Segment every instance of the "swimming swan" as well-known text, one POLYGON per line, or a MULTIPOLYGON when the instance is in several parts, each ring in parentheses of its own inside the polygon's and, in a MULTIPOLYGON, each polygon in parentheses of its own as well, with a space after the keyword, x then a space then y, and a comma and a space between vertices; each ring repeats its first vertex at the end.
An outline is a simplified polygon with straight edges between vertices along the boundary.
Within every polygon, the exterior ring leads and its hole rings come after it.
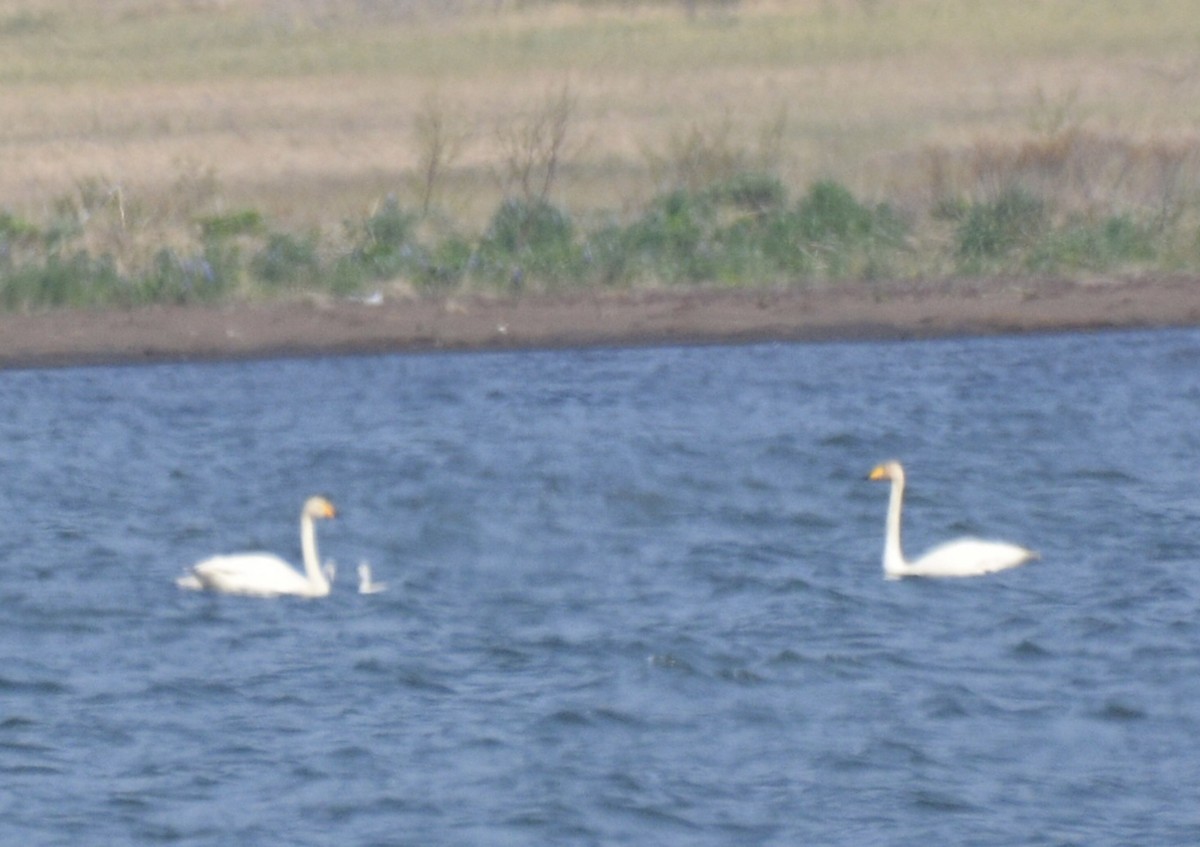
POLYGON ((874 468, 867 478, 872 481, 891 480, 891 489, 887 516, 883 566, 886 579, 897 579, 907 576, 940 577, 960 577, 982 575, 1018 566, 1039 557, 1034 551, 1010 543, 969 538, 958 539, 935 547, 916 560, 910 562, 905 559, 901 545, 901 511, 905 481, 904 469, 898 461, 889 461, 874 468))
POLYGON ((332 503, 323 497, 313 496, 305 502, 301 515, 301 540, 305 572, 301 574, 282 559, 270 553, 247 553, 213 556, 194 565, 190 572, 176 581, 180 588, 195 590, 209 590, 221 593, 262 597, 272 597, 284 595, 307 597, 323 597, 330 593, 330 580, 319 564, 314 520, 336 518, 336 510, 332 503))
POLYGON ((373 582, 371 568, 368 562, 364 560, 357 567, 357 571, 359 578, 359 585, 358 592, 361 594, 370 594, 381 593, 387 589, 386 583, 381 583, 373 582))

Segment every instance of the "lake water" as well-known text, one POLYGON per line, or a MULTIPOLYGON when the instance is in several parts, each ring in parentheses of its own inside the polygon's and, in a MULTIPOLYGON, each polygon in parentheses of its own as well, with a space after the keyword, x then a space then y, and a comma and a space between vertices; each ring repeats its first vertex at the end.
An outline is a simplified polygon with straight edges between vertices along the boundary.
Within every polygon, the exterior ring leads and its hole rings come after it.
POLYGON ((1094 845, 1198 843, 1200 829, 1200 331, 1168 331, 977 340, 403 356, 0 372, 0 574, 0 842, 21 844, 356 845, 1094 845), (179 591, 173 581, 191 563, 211 553, 267 548, 299 561, 298 512, 304 497, 320 491, 336 501, 342 516, 319 526, 320 553, 341 566, 329 598, 260 600, 179 591), (895 456, 907 464, 906 541, 910 554, 952 535, 981 534, 1037 547, 1041 561, 990 577, 952 581, 884 581, 880 563, 887 488, 863 480, 875 463, 895 456), (356 594, 353 567, 367 559, 388 592, 356 594))

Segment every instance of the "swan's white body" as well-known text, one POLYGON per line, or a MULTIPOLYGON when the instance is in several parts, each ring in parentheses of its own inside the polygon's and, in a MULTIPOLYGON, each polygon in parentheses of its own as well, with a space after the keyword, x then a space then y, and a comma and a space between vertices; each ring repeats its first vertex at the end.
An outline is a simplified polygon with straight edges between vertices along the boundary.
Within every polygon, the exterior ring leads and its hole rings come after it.
POLYGON ((1036 552, 1011 543, 970 538, 962 538, 939 545, 913 561, 908 561, 904 556, 901 543, 901 513, 905 481, 904 471, 899 462, 890 461, 876 467, 867 478, 872 481, 891 480, 891 487, 887 517, 883 563, 885 578, 892 579, 907 577, 962 577, 982 575, 1019 566, 1039 556, 1036 552))
POLYGON ((330 580, 319 564, 314 520, 336 517, 336 508, 324 497, 311 497, 306 502, 301 514, 301 542, 305 573, 300 573, 280 557, 267 553, 247 553, 213 556, 194 565, 190 572, 177 580, 178 587, 193 590, 210 590, 220 593, 264 597, 288 596, 323 597, 330 593, 330 580))
POLYGON ((386 583, 377 583, 372 581, 372 574, 370 565, 365 560, 358 565, 357 570, 359 578, 359 585, 358 592, 361 594, 370 594, 381 593, 387 589, 386 583))

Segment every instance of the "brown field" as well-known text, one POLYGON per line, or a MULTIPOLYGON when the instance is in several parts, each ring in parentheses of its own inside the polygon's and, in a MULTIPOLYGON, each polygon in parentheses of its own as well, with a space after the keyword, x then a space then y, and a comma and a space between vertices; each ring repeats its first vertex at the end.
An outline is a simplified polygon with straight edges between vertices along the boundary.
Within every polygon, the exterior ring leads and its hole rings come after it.
MULTIPOLYGON (((197 216, 252 209, 280 227, 312 230, 330 241, 390 196, 411 207, 431 188, 433 208, 445 219, 480 225, 514 187, 515 173, 558 107, 566 131, 548 199, 582 219, 636 210, 668 184, 754 168, 769 170, 793 187, 832 177, 869 203, 880 199, 934 224, 917 230, 912 241, 944 239, 932 210, 946 199, 987 197, 1015 174, 1053 197, 1056 209, 1169 211, 1185 228, 1200 225, 1200 17, 1188 0, 1028 0, 983 4, 954 0, 698 0, 691 16, 681 2, 543 2, 394 0, 0 0, 0 212, 41 223, 64 211, 86 220, 85 237, 145 257, 156 247, 195 239, 197 216), (436 142, 441 147, 435 179, 422 182, 436 142)), ((1145 268, 1134 281, 990 281, 989 294, 948 282, 954 269, 917 265, 903 285, 928 277, 944 281, 923 291, 876 285, 846 291, 641 293, 441 302, 389 298, 384 307, 309 302, 95 314, 9 315, 0 320, 0 365, 363 350, 901 335, 1200 323, 1197 286, 1165 266, 1145 268)))
POLYGON ((145 222, 184 221, 197 206, 258 209, 280 223, 333 231, 391 193, 413 199, 426 146, 418 126, 421 115, 437 114, 455 146, 437 185, 439 206, 456 219, 480 220, 490 213, 505 189, 513 138, 564 90, 570 97, 568 137, 552 199, 577 214, 639 205, 692 153, 764 160, 794 185, 831 176, 865 197, 926 205, 934 192, 985 190, 994 169, 1052 139, 1085 137, 1087 145, 1056 165, 1084 171, 1087 203, 1121 198, 1152 205, 1167 192, 1193 191, 1200 109, 1200 17, 1189 2, 1029 0, 984 5, 946 0, 750 0, 686 17, 681 3, 476 3, 244 0, 11 0, 0 4, 0 207, 35 219, 83 191, 108 191, 145 222))

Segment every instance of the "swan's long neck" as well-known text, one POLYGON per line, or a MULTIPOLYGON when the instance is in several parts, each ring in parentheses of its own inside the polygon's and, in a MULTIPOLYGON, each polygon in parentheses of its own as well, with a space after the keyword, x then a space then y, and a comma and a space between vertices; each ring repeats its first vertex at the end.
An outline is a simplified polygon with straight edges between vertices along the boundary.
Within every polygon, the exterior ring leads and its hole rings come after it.
POLYGON ((315 525, 313 519, 307 514, 303 514, 301 518, 301 538, 303 559, 306 575, 315 595, 329 594, 330 584, 320 566, 317 547, 315 525))
POLYGON ((883 567, 886 574, 904 573, 908 566, 902 551, 901 538, 901 513, 905 482, 903 475, 893 475, 891 482, 891 486, 886 524, 885 544, 883 558, 883 567))

